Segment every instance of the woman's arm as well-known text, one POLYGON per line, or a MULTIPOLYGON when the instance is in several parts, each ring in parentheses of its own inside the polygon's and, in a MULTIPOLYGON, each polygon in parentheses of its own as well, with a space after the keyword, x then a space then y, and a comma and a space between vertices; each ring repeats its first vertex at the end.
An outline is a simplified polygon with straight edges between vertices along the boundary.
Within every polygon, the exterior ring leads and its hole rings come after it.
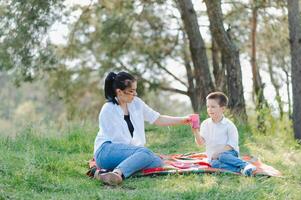
POLYGON ((190 121, 191 121, 189 116, 183 117, 176 117, 164 115, 160 115, 158 119, 154 122, 155 125, 162 126, 170 126, 183 124, 181 125, 187 125, 191 123, 190 121))

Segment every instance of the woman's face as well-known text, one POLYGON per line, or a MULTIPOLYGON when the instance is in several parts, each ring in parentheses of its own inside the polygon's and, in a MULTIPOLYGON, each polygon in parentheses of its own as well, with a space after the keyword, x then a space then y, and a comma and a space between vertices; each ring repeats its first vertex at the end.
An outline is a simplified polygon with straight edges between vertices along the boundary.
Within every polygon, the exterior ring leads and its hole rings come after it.
POLYGON ((135 80, 131 85, 131 86, 123 90, 118 89, 117 92, 117 96, 120 102, 121 101, 125 103, 131 103, 133 100, 136 95, 137 97, 137 83, 135 80))

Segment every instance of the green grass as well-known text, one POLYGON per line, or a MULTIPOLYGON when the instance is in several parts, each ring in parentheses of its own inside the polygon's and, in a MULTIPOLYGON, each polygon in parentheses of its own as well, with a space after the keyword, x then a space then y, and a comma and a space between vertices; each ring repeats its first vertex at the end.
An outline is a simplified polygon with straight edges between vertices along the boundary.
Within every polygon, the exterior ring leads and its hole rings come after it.
MULTIPOLYGON (((128 178, 121 186, 115 187, 105 186, 96 180, 90 179, 85 175, 87 168, 87 162, 92 156, 94 139, 97 132, 97 125, 75 123, 71 123, 62 128, 56 130, 51 127, 42 129, 38 126, 26 126, 14 137, 0 136, 0 199, 123 199, 203 199, 301 199, 301 148, 291 137, 292 133, 289 124, 277 122, 275 126, 267 136, 257 133, 253 127, 239 126, 241 147, 241 152, 257 156, 266 163, 273 166, 283 172, 284 178, 254 177, 250 178, 228 174, 206 174, 176 175, 152 177, 128 178)), ((162 128, 150 126, 147 129, 147 146, 156 152, 165 154, 174 153, 182 153, 196 151, 203 151, 203 149, 197 149, 189 127, 171 127, 162 128)))

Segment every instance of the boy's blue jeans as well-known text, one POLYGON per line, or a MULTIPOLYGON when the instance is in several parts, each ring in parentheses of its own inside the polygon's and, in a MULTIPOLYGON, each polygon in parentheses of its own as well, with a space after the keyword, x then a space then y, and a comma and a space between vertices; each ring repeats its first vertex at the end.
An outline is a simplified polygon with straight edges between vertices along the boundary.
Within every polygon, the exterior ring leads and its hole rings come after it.
POLYGON ((213 160, 211 161, 211 165, 213 168, 217 168, 224 169, 234 172, 240 172, 248 163, 242 160, 238 157, 238 152, 234 150, 229 150, 219 154, 219 155, 217 160, 213 160))
POLYGON ((129 145, 119 143, 105 142, 100 147, 96 152, 94 156, 96 161, 97 166, 101 168, 111 170, 118 169, 122 171, 124 177, 126 178, 138 171, 142 169, 160 167, 164 164, 160 157, 156 155, 151 151, 148 148, 129 145))

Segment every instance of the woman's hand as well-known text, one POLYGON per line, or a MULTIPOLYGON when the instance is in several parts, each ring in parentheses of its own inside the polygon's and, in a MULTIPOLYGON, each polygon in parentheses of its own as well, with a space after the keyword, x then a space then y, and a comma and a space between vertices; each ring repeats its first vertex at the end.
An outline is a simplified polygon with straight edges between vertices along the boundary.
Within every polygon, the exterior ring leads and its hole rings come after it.
POLYGON ((189 116, 185 116, 184 118, 183 116, 182 124, 185 125, 191 125, 192 121, 191 122, 191 117, 189 116))

